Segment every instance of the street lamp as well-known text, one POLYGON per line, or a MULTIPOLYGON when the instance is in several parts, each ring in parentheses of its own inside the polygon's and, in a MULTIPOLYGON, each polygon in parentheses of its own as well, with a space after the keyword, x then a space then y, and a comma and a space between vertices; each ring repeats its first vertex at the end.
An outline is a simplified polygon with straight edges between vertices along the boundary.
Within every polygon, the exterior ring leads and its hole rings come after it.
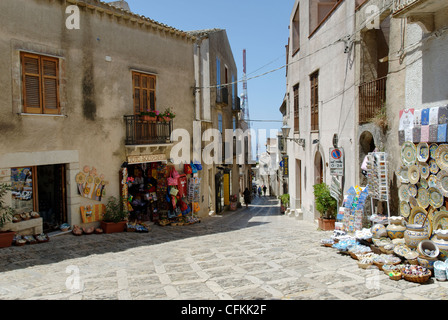
POLYGON ((305 150, 305 139, 303 139, 289 138, 290 130, 291 132, 291 127, 290 127, 286 124, 281 128, 283 136, 286 140, 290 140, 295 142, 300 146, 302 146, 305 150))

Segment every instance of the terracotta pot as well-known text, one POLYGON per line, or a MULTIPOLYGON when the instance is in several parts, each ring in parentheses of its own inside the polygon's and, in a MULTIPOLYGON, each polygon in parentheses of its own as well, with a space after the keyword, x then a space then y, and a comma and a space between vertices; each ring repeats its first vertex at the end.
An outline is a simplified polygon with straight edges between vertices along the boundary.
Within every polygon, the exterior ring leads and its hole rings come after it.
POLYGON ((153 117, 145 115, 143 115, 142 118, 142 120, 147 121, 156 121, 157 119, 157 117, 153 117))
POLYGON ((390 222, 386 229, 388 235, 390 239, 400 239, 404 238, 404 232, 405 232, 407 228, 403 224, 403 218, 401 217, 391 217, 390 222))
POLYGON ((408 247, 412 249, 417 249, 418 246, 421 241, 429 239, 429 235, 425 228, 422 226, 417 224, 413 224, 411 225, 407 225, 407 228, 405 232, 404 231, 404 236, 405 242, 408 247))
POLYGON ((16 232, 0 232, 0 248, 4 248, 9 247, 12 245, 14 239, 15 233, 16 232))
POLYGON ((318 219, 319 223, 319 228, 324 231, 331 231, 335 229, 335 219, 326 219, 320 218, 318 219))
POLYGON ((111 233, 115 233, 124 232, 126 227, 127 222, 125 221, 117 222, 119 223, 107 222, 101 221, 101 229, 102 229, 104 233, 108 234, 111 233))

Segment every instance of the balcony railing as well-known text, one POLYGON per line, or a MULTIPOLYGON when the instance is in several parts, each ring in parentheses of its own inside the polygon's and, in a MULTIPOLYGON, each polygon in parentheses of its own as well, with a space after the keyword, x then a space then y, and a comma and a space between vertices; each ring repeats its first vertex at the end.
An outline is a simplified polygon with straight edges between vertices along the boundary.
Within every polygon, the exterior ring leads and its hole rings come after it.
POLYGON ((398 13, 398 12, 408 8, 413 5, 420 1, 421 0, 394 0, 394 4, 393 9, 394 14, 398 13))
POLYGON ((229 101, 229 93, 228 88, 224 87, 219 87, 215 90, 217 90, 216 101, 219 104, 228 105, 229 101))
POLYGON ((448 2, 445 0, 394 0, 393 7, 393 17, 400 18, 409 16, 414 15, 418 16, 421 15, 428 17, 435 13, 440 12, 444 10, 448 7, 448 2))
POLYGON ((383 77, 370 82, 365 83, 359 86, 359 123, 362 124, 369 122, 378 114, 385 105, 386 97, 386 83, 387 77, 383 77))
POLYGON ((126 138, 125 145, 140 145, 161 144, 165 144, 170 142, 170 138, 172 130, 172 121, 167 122, 161 121, 144 120, 144 117, 139 115, 129 115, 124 117, 126 125, 126 138))

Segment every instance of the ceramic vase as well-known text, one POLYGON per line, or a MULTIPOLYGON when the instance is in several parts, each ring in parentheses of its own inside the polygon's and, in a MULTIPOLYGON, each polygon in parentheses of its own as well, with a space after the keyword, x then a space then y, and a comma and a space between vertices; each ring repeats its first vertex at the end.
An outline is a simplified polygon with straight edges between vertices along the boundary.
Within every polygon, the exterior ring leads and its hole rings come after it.
POLYGON ((436 245, 439 249, 439 253, 440 251, 439 257, 443 260, 445 260, 448 256, 448 230, 435 230, 435 235, 432 239, 432 240, 436 245))
POLYGON ((379 239, 387 236, 387 232, 385 226, 381 224, 376 224, 372 227, 371 232, 374 239, 379 239))
POLYGON ((394 239, 400 239, 404 238, 404 232, 405 232, 407 228, 403 224, 403 217, 391 217, 390 219, 390 223, 387 227, 386 229, 388 237, 393 240, 394 239))
POLYGON ((408 247, 412 249, 417 249, 418 246, 421 241, 429 239, 429 235, 425 228, 423 226, 416 224, 410 224, 412 225, 407 225, 406 231, 404 232, 404 236, 405 242, 408 247))

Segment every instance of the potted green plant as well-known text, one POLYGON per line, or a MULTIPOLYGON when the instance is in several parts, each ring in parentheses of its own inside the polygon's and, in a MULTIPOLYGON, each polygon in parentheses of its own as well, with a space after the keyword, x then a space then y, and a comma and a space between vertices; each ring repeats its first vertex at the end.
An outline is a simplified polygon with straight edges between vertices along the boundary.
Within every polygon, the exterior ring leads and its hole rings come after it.
POLYGON ((106 209, 103 215, 103 219, 101 222, 101 227, 104 233, 109 233, 124 232, 126 226, 128 214, 123 208, 122 201, 121 201, 115 197, 110 197, 106 205, 106 209))
POLYGON ((172 108, 168 108, 164 111, 165 112, 161 114, 161 118, 162 117, 164 121, 168 122, 175 118, 176 115, 175 114, 171 109, 172 108))
POLYGON ((319 228, 325 231, 334 230, 335 224, 335 220, 337 212, 337 201, 331 196, 329 186, 324 183, 313 185, 314 190, 315 202, 316 210, 320 213, 319 224, 319 228))
POLYGON ((14 238, 15 232, 9 231, 1 231, 8 222, 12 221, 12 218, 15 212, 13 208, 10 207, 5 204, 4 197, 11 188, 6 184, 0 184, 0 248, 3 248, 11 246, 14 238))
POLYGON ((160 115, 160 112, 157 110, 147 110, 140 113, 140 116, 141 114, 143 120, 148 121, 156 121, 160 115))
POLYGON ((281 213, 284 214, 286 210, 289 206, 290 200, 290 195, 288 194, 284 194, 278 197, 281 203, 281 213))

